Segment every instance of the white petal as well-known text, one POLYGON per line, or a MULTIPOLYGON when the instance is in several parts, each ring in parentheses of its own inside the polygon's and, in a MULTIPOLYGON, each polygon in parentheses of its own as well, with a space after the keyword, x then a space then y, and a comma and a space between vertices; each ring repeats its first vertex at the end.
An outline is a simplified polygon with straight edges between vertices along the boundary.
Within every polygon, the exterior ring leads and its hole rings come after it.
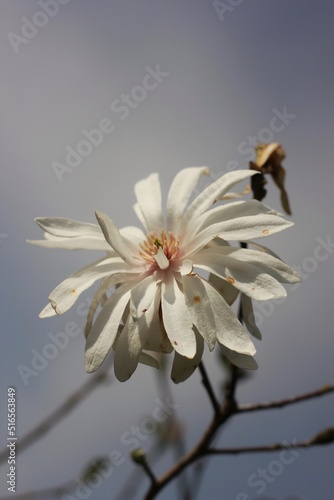
POLYGON ((103 305, 107 301, 105 300, 103 304, 103 300, 106 296, 106 292, 111 285, 109 278, 105 278, 102 282, 94 296, 89 307, 86 320, 84 331, 85 339, 87 337, 92 327, 94 319, 95 314, 100 304, 103 305))
POLYGON ((228 247, 224 247, 221 251, 224 255, 230 256, 243 262, 247 262, 255 266, 263 273, 269 274, 280 282, 287 283, 296 283, 300 281, 300 275, 291 267, 278 258, 274 257, 267 253, 260 251, 248 249, 228 247))
POLYGON ((148 234, 149 230, 148 227, 147 227, 145 219, 140 207, 138 203, 137 203, 133 205, 133 210, 134 208, 135 213, 145 229, 145 230, 148 234))
POLYGON ((108 215, 96 210, 96 217, 99 223, 106 240, 109 244, 118 254, 124 261, 132 265, 136 265, 138 261, 132 253, 131 248, 128 241, 122 236, 112 220, 108 215))
POLYGON ((283 217, 278 212, 265 205, 259 201, 252 199, 254 200, 232 202, 212 208, 200 216, 196 222, 199 231, 213 224, 240 218, 241 217, 249 217, 261 214, 268 214, 283 217))
POLYGON ((152 303, 147 312, 143 313, 139 319, 135 319, 131 316, 129 316, 127 321, 117 340, 115 347, 114 368, 117 379, 121 382, 128 380, 137 368, 139 356, 145 344, 151 321, 152 321, 154 310, 154 304, 152 303))
POLYGON ((232 187, 236 184, 258 173, 251 170, 238 170, 236 171, 227 173, 218 179, 206 188, 202 192, 190 205, 186 210, 184 214, 184 224, 196 219, 209 208, 227 192, 232 187))
POLYGON ((224 279, 220 278, 214 274, 210 273, 208 278, 208 282, 213 285, 216 290, 222 295, 227 304, 231 306, 235 301, 239 294, 239 290, 232 285, 224 279))
POLYGON ((112 250, 109 245, 101 233, 102 238, 88 237, 76 237, 66 238, 62 237, 43 240, 27 240, 28 243, 39 246, 47 248, 53 248, 73 250, 99 250, 106 251, 110 252, 112 250))
POLYGON ((175 177, 172 183, 168 194, 166 206, 166 221, 167 231, 171 231, 175 234, 178 234, 179 223, 185 208, 193 191, 196 186, 201 175, 210 175, 210 170, 206 167, 190 167, 180 171, 175 177))
POLYGON ((158 352, 169 353, 173 350, 162 322, 160 313, 161 295, 161 284, 157 285, 157 289, 154 301, 154 312, 152 320, 149 329, 144 348, 147 350, 158 352))
POLYGON ((203 355, 204 345, 203 338, 197 333, 195 328, 197 340, 197 350, 195 356, 191 359, 182 356, 176 352, 175 353, 171 374, 171 378, 174 383, 179 383, 184 381, 191 376, 197 367, 201 360, 203 355))
POLYGON ((50 303, 55 310, 57 314, 62 314, 68 310, 77 300, 82 292, 91 286, 94 282, 107 276, 113 276, 112 280, 113 284, 119 283, 126 280, 130 276, 138 276, 135 274, 130 272, 130 269, 127 269, 125 264, 118 258, 103 259, 87 266, 76 272, 57 286, 51 293, 49 296, 50 303))
POLYGON ((142 352, 139 354, 138 361, 139 363, 158 369, 159 369, 159 362, 153 354, 150 354, 146 352, 142 352))
POLYGON ((252 299, 243 294, 241 295, 242 311, 243 320, 247 329, 252 335, 260 340, 261 340, 262 336, 260 331, 256 325, 253 308, 252 305, 252 299))
POLYGON ((219 237, 231 241, 246 241, 250 239, 266 237, 270 234, 274 234, 290 227, 294 224, 276 215, 268 214, 257 214, 259 215, 241 217, 213 224, 202 230, 186 243, 188 244, 184 248, 186 256, 195 252, 202 248, 213 238, 219 237))
POLYGON ((85 366, 88 373, 96 371, 104 361, 115 341, 124 311, 130 299, 131 289, 135 286, 131 283, 126 283, 121 286, 113 293, 104 306, 98 316, 86 340, 85 355, 85 366))
POLYGON ((230 307, 219 293, 207 282, 203 281, 203 283, 206 288, 214 315, 217 328, 216 335, 219 342, 228 348, 239 353, 250 355, 253 355, 256 351, 255 346, 230 307))
POLYGON ((191 315, 185 303, 184 296, 180 290, 176 281, 171 273, 167 275, 162 283, 162 298, 161 302, 162 306, 163 323, 170 341, 175 350, 180 354, 189 358, 193 358, 196 353, 196 342, 191 315))
POLYGON ((206 289, 201 279, 195 275, 183 276, 182 280, 185 299, 192 318, 193 323, 206 342, 211 352, 214 348, 216 339, 216 325, 214 316, 206 289))
POLYGON ((135 286, 131 292, 130 309, 130 313, 133 318, 137 319, 144 314, 150 307, 154 299, 157 292, 157 284, 155 279, 151 274, 145 278, 136 286, 135 286))
POLYGON ((160 233, 164 227, 162 214, 161 201, 161 192, 158 174, 154 173, 145 179, 138 182, 135 186, 135 192, 138 203, 148 231, 151 231, 160 234, 160 233))
POLYGON ((225 357, 233 364, 238 367, 242 369, 246 369, 255 370, 258 368, 258 364, 252 356, 250 356, 243 354, 236 353, 235 351, 229 349, 222 345, 220 345, 220 347, 225 357))
POLYGON ((144 232, 139 228, 134 226, 128 226, 121 228, 119 231, 122 236, 128 241, 133 243, 135 246, 139 246, 139 244, 144 242, 143 241, 147 238, 144 232))
POLYGON ((56 217, 54 218, 36 218, 35 221, 43 230, 50 234, 55 236, 69 238, 67 237, 89 236, 99 236, 101 233, 99 226, 95 224, 85 223, 66 218, 56 217))
POLYGON ((226 256, 213 249, 204 249, 197 253, 193 258, 195 266, 215 274, 221 278, 225 279, 243 293, 256 300, 267 300, 285 297, 286 292, 282 285, 275 279, 269 275, 263 273, 255 266, 246 262, 242 262, 229 256, 226 256))
POLYGON ((189 259, 183 259, 178 263, 173 263, 173 270, 176 272, 180 273, 181 276, 187 275, 192 273, 193 269, 193 264, 191 260, 189 259))
POLYGON ((49 302, 40 313, 39 316, 41 318, 51 317, 56 315, 57 314, 54 309, 49 302))

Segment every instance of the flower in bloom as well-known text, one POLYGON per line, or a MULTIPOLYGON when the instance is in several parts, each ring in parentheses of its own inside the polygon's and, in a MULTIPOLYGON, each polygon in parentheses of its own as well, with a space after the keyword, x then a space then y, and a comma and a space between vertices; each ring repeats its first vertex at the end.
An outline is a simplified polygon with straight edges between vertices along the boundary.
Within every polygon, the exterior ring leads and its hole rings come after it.
MULTIPOLYGON (((192 194, 201 176, 210 174, 207 167, 192 167, 181 170, 174 178, 167 197, 165 215, 163 216, 160 183, 156 173, 135 184, 136 203, 134 209, 145 230, 130 226, 118 230, 112 219, 104 213, 96 211, 97 225, 61 218, 39 218, 35 220, 45 232, 45 240, 30 242, 46 247, 73 249, 103 250, 108 253, 105 257, 79 270, 57 286, 49 296, 49 303, 39 315, 45 317, 65 313, 76 301, 82 292, 98 281, 101 281, 89 309, 85 330, 86 339, 85 362, 87 372, 93 372, 99 368, 110 351, 114 349, 114 366, 116 377, 121 381, 128 380, 140 363, 157 366, 157 353, 174 353, 171 377, 177 383, 190 376, 201 360, 205 343, 211 352, 217 343, 227 358, 235 365, 251 369, 256 368, 254 344, 231 308, 237 294, 241 292, 245 311, 249 317, 252 312, 251 300, 273 300, 287 295, 282 283, 294 283, 300 279, 293 269, 262 247, 246 248, 232 246, 227 242, 248 241, 254 238, 262 238, 293 225, 278 213, 256 200, 219 203, 233 186, 257 173, 250 170, 241 170, 224 174, 191 200, 192 194)), ((249 327, 252 334, 259 336, 256 327, 249 327)))

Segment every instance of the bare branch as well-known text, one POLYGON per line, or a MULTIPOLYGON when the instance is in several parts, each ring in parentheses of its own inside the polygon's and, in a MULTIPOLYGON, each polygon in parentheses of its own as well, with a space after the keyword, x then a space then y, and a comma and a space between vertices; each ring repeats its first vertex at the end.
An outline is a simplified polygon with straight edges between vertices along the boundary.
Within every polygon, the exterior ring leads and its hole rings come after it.
POLYGON ((331 444, 334 442, 334 428, 329 428, 320 432, 312 438, 308 440, 300 442, 284 443, 275 443, 268 445, 247 447, 229 448, 215 448, 207 449, 205 453, 208 455, 239 454, 249 453, 268 452, 273 452, 282 450, 286 450, 298 448, 308 448, 314 446, 320 445, 331 444))
POLYGON ((277 401, 267 402, 255 404, 243 405, 238 407, 238 413, 243 413, 264 410, 279 408, 289 405, 312 399, 334 392, 334 386, 327 385, 319 389, 311 392, 277 401))

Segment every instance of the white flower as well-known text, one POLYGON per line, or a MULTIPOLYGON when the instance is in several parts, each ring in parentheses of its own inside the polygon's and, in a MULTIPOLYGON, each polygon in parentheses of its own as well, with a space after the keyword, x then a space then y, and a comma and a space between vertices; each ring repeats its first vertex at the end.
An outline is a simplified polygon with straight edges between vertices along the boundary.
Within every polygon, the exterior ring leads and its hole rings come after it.
POLYGON ((54 248, 107 250, 107 256, 73 274, 54 289, 49 298, 50 304, 40 313, 41 318, 64 313, 74 304, 82 292, 98 280, 102 280, 90 307, 85 330, 86 338, 85 360, 87 372, 93 372, 99 368, 112 348, 115 352, 114 364, 116 377, 121 381, 127 380, 134 372, 139 362, 157 366, 154 354, 175 352, 171 377, 176 382, 184 381, 194 371, 201 359, 205 342, 211 352, 217 342, 229 360, 240 367, 253 369, 258 366, 253 358, 256 350, 253 343, 231 308, 231 290, 255 300, 270 300, 285 296, 286 292, 281 283, 293 283, 300 280, 297 273, 275 256, 261 251, 229 246, 226 241, 246 241, 278 232, 291 226, 281 215, 255 200, 215 205, 235 184, 257 173, 248 169, 227 173, 211 184, 189 203, 190 198, 201 175, 210 173, 206 167, 190 167, 179 172, 172 183, 167 198, 165 220, 162 212, 161 193, 158 175, 154 174, 134 185, 137 202, 134 208, 146 232, 136 227, 128 227, 118 230, 113 221, 104 213, 96 211, 98 226, 62 218, 39 218, 35 220, 45 232, 45 240, 31 243, 54 248), (201 271, 210 272, 210 280, 199 275, 201 271))

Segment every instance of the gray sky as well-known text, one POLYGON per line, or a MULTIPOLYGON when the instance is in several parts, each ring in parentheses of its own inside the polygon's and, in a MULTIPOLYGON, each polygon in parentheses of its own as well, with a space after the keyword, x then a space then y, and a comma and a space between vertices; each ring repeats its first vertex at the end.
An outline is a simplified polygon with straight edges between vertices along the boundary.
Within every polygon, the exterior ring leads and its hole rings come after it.
MULTIPOLYGON (((212 1, 94 0, 61 0, 46 14, 41 7, 43 0, 2 0, 0 5, 1 67, 1 142, 2 162, 0 248, 2 261, 1 296, 3 347, 1 351, 1 399, 5 402, 7 386, 16 386, 18 398, 18 433, 23 435, 90 377, 83 370, 83 335, 77 335, 25 386, 17 368, 20 364, 30 367, 34 350, 41 352, 51 337, 73 321, 82 327, 85 319, 74 310, 61 317, 42 320, 37 317, 53 287, 73 272, 98 257, 94 254, 44 249, 27 245, 24 240, 42 237, 33 219, 38 216, 62 216, 94 223, 94 209, 108 211, 119 227, 138 224, 132 209, 134 183, 153 172, 159 172, 164 194, 177 171, 190 165, 209 165, 214 179, 228 167, 248 168, 251 139, 280 142, 286 150, 287 185, 296 226, 263 242, 288 263, 301 267, 304 279, 299 289, 289 290, 285 302, 257 310, 264 339, 257 344, 259 369, 250 381, 239 386, 238 397, 243 403, 283 398, 318 388, 333 381, 332 285, 334 268, 333 248, 323 242, 334 240, 333 217, 333 25, 334 4, 328 1, 313 2, 281 0, 226 2, 219 14, 212 1), (88 152, 82 144, 85 135, 102 124, 105 130, 88 152), (161 70, 154 87, 143 94, 138 88, 148 73, 161 70), (83 154, 62 172, 69 151, 78 148, 83 154), (120 107, 122 96, 133 92, 139 100, 120 107), (281 113, 285 117, 280 131, 273 128, 273 118, 281 113), (320 243, 324 249, 321 254, 316 251, 320 243)), ((58 426, 19 457, 19 492, 58 484, 77 476, 92 458, 118 449, 127 460, 94 493, 94 499, 114 498, 132 468, 128 458, 128 447, 120 441, 122 434, 154 411, 158 395, 155 374, 142 366, 129 382, 99 389, 58 426)), ((333 425, 333 397, 329 397, 279 411, 235 419, 219 442, 223 445, 260 444, 307 439, 321 429, 333 425)), ((304 500, 327 500, 334 489, 331 446, 303 452, 267 485, 263 495, 283 499, 293 494, 304 500)), ((261 455, 213 459, 197 497, 238 499, 240 492, 258 498, 256 489, 247 482, 260 466, 266 468, 277 455, 261 455)), ((179 405, 178 414, 185 423, 188 447, 195 442, 212 414, 197 372, 185 383, 173 388, 173 398, 179 405)), ((215 354, 204 356, 208 370, 218 390, 221 377, 215 354)), ((266 204, 280 210, 278 189, 269 181, 266 204)), ((169 465, 171 456, 156 466, 159 473, 169 465)), ((7 443, 4 423, 0 432, 2 447, 7 443)), ((173 488, 162 493, 161 500, 170 498, 173 488)), ((5 421, 5 404, 1 404, 1 422, 5 421)), ((1 495, 7 493, 5 482, 1 482, 1 495)), ((7 464, 1 468, 2 478, 7 472, 7 464)), ((142 445, 149 446, 150 437, 142 445)))

